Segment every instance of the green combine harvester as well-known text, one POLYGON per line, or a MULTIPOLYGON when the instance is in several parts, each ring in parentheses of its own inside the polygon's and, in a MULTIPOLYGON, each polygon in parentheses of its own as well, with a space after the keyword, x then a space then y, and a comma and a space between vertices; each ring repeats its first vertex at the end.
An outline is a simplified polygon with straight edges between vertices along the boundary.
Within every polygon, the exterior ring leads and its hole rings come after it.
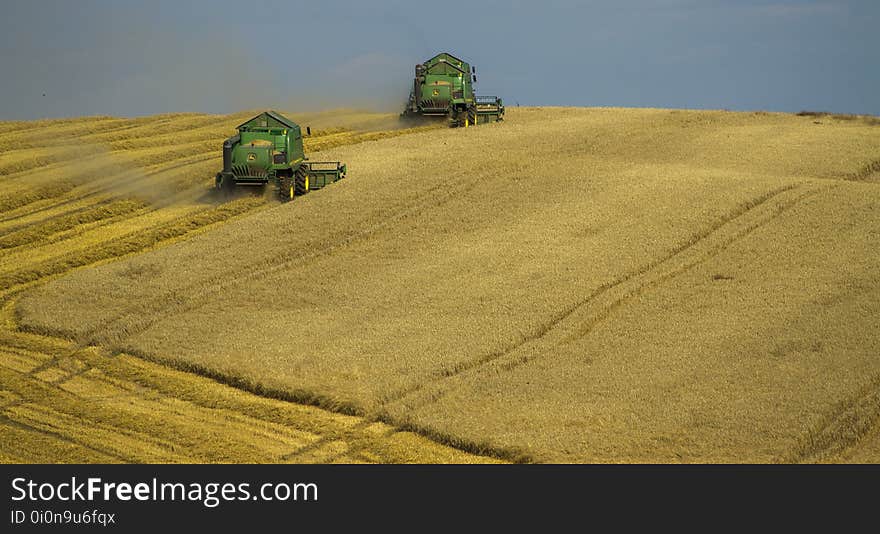
POLYGON ((401 115, 402 119, 425 117, 444 117, 448 119, 450 126, 468 127, 470 125, 499 121, 503 120, 504 108, 501 98, 493 96, 475 96, 473 86, 476 81, 476 70, 467 63, 447 53, 440 53, 427 61, 415 66, 415 76, 408 103, 401 115))
POLYGON ((263 186, 270 182, 274 182, 282 199, 289 200, 344 178, 347 167, 339 162, 309 162, 304 153, 302 132, 297 124, 274 111, 267 111, 238 126, 238 134, 223 142, 223 170, 216 175, 216 188, 229 196, 238 186, 263 186))

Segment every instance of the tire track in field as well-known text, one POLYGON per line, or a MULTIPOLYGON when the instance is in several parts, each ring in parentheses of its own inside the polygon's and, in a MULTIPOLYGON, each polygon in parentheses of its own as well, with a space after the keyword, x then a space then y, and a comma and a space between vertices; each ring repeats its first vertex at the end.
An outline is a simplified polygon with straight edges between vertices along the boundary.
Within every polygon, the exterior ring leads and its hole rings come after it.
MULTIPOLYGON (((30 130, 44 131, 48 126, 40 126, 32 129, 10 130, 0 133, 0 148, 13 146, 17 149, 37 149, 49 146, 58 147, 75 148, 83 139, 100 134, 113 134, 143 126, 145 123, 135 124, 123 119, 115 121, 102 121, 84 122, 65 129, 53 130, 53 137, 48 143, 44 136, 35 136, 31 134, 30 130), (116 122, 116 125, 102 125, 101 122, 116 122)), ((75 157, 64 160, 75 159, 75 157)))
MULTIPOLYGON (((35 266, 31 265, 24 269, 0 274, 0 291, 10 291, 19 286, 31 284, 46 276, 53 276, 74 268, 91 264, 118 256, 142 250, 145 246, 133 247, 124 245, 124 241, 143 240, 138 238, 142 232, 133 232, 127 236, 122 236, 100 246, 101 250, 112 250, 108 252, 93 252, 88 254, 82 251, 78 251, 45 260, 35 266)), ((149 228, 143 232, 160 235, 166 232, 168 228, 184 225, 187 220, 192 221, 207 219, 206 224, 198 224, 188 230, 195 230, 207 224, 212 224, 226 220, 227 216, 214 216, 217 212, 228 211, 229 203, 212 207, 158 226, 149 228)), ((176 169, 201 163, 215 158, 213 151, 210 155, 199 157, 194 160, 164 166, 147 174, 147 178, 171 172, 176 169)), ((368 132, 361 134, 356 133, 343 141, 357 143, 384 132, 368 132)), ((92 196, 105 194, 106 190, 100 189, 65 200, 66 203, 80 202, 92 196)), ((262 201, 244 210, 234 209, 230 216, 238 216, 245 212, 265 206, 268 202, 262 201)), ((204 188, 200 186, 192 186, 177 192, 178 196, 191 196, 193 191, 201 192, 204 188)), ((157 210, 151 207, 145 211, 131 213, 129 218, 140 216, 157 210)), ((410 133, 409 130, 392 131, 395 136, 410 133)), ((59 204, 55 203, 40 209, 57 209, 59 204)), ((150 247, 168 239, 164 238, 146 245, 150 247)), ((176 238, 183 234, 173 230, 171 238, 176 238)), ((292 257, 287 262, 298 261, 300 257, 292 257)), ((315 140, 322 140, 324 136, 316 136, 315 140)), ((107 220, 107 224, 119 222, 107 220)), ((449 193, 450 198, 455 193, 449 193)), ((333 146, 339 143, 333 142, 333 146)))
MULTIPOLYGON (((206 225, 215 223, 260 207, 264 202, 257 202, 256 205, 207 204, 201 209, 194 208, 195 212, 155 225, 149 225, 121 236, 84 249, 60 252, 52 257, 33 263, 29 263, 20 269, 3 272, 0 276, 0 291, 12 290, 17 286, 38 281, 42 277, 60 274, 74 268, 109 259, 113 257, 130 253, 194 231, 206 225), (143 236, 155 236, 152 242, 143 236), (127 241, 129 245, 122 246, 127 241)), ((73 232, 52 240, 52 236, 63 232, 56 232, 42 239, 36 239, 29 243, 9 250, 13 252, 33 250, 76 239, 85 234, 98 232, 102 228, 159 212, 166 206, 153 204, 146 207, 98 220, 82 232, 73 232)), ((203 193, 204 187, 194 186, 175 194, 176 199, 194 197, 194 193, 203 193)), ((173 197, 170 204, 174 204, 173 197)))
MULTIPOLYGON (((21 204, 7 210, 4 216, 0 220, 0 224, 21 218, 32 216, 44 211, 57 209, 63 206, 114 193, 114 189, 119 189, 119 178, 133 169, 125 169, 119 172, 117 163, 108 163, 105 167, 114 170, 95 180, 87 180, 78 184, 78 180, 66 181, 63 187, 58 182, 60 193, 58 195, 35 193, 32 200, 24 199, 21 204), (38 203, 44 203, 39 206, 32 206, 38 203)), ((216 157, 216 153, 206 152, 194 156, 201 156, 196 159, 166 166, 167 162, 159 164, 157 168, 149 170, 133 170, 143 174, 137 181, 145 181, 163 174, 187 166, 208 161, 216 157)), ((193 153, 168 160, 172 162, 194 157, 193 153)), ((101 175, 101 168, 91 173, 101 175)), ((51 189, 48 184, 43 184, 44 188, 51 189)), ((117 195, 125 192, 124 187, 117 195)))
MULTIPOLYGON (((7 233, 0 233, 0 249, 13 253, 56 245, 67 241, 74 240, 86 234, 98 232, 103 228, 150 215, 170 206, 176 206, 183 202, 194 202, 192 209, 202 208, 190 216, 219 207, 221 202, 199 200, 199 197, 210 198, 214 191, 201 185, 195 185, 182 190, 161 202, 150 202, 138 199, 136 195, 132 197, 109 197, 73 210, 48 217, 39 224, 26 224, 7 233), (17 232, 28 232, 29 229, 34 236, 25 242, 17 243, 12 246, 2 246, 7 239, 13 240, 17 232), (40 234, 41 226, 53 225, 57 224, 58 228, 40 234), (82 218, 88 218, 90 211, 94 213, 91 220, 83 222, 82 218)), ((192 162, 184 165, 191 165, 199 162, 192 162)), ((104 195, 98 193, 99 199, 104 195)))
MULTIPOLYGON (((46 441, 52 450, 63 450, 64 446, 53 442, 63 442, 80 448, 85 451, 92 451, 93 457, 113 461, 124 461, 128 460, 141 461, 145 458, 156 458, 155 451, 144 450, 135 454, 123 454, 124 448, 120 448, 120 443, 124 443, 133 436, 139 439, 146 436, 141 433, 132 433, 128 427, 117 427, 116 423, 109 426, 102 424, 100 431, 104 434, 119 436, 110 438, 114 445, 112 451, 99 447, 91 446, 98 442, 88 438, 86 443, 76 438, 82 438, 79 434, 83 429, 87 429, 89 416, 84 419, 82 425, 78 423, 70 426, 75 419, 84 417, 77 410, 69 411, 64 407, 61 412, 51 411, 50 405, 44 406, 42 402, 35 404, 31 402, 18 402, 16 403, 4 403, 4 408, 27 404, 27 407, 15 412, 15 421, 10 420, 7 426, 17 428, 24 432, 43 435, 54 441, 46 441), (55 423, 51 422, 56 416, 64 419, 58 419, 58 432, 45 433, 43 429, 53 430, 55 423), (43 418, 40 414, 44 408, 48 409, 52 412, 47 414, 46 425, 43 424, 43 418), (38 421, 37 426, 27 424, 30 419, 38 421), (33 409, 29 408, 33 404, 33 409)), ((42 383, 44 388, 58 389, 60 394, 65 394, 60 390, 67 390, 69 382, 74 390, 83 389, 82 379, 93 383, 96 379, 91 371, 101 371, 104 366, 81 365, 77 363, 84 361, 76 356, 84 346, 63 342, 68 349, 57 349, 62 352, 55 352, 54 344, 63 343, 61 339, 53 341, 52 355, 41 355, 38 359, 34 354, 24 353, 17 364, 11 360, 3 363, 2 367, 7 369, 6 362, 15 367, 22 367, 24 360, 33 360, 33 364, 25 365, 31 372, 20 375, 22 380, 29 380, 42 383)), ((382 458, 394 460, 395 456, 387 456, 385 452, 377 452, 376 444, 380 442, 375 436, 360 436, 355 434, 374 424, 381 424, 374 421, 355 425, 351 431, 342 431, 341 439, 329 439, 327 450, 321 449, 316 451, 323 457, 342 459, 346 458, 358 459, 366 459, 370 461, 382 461, 382 458), (361 455, 354 458, 354 454, 361 455)), ((66 198, 63 202, 68 205, 74 205, 76 201, 80 203, 73 212, 94 208, 96 204, 87 204, 90 198, 100 198, 102 191, 98 190, 80 194, 78 199, 66 198)), ((13 296, 26 287, 44 282, 55 275, 41 272, 39 277, 31 282, 13 286, 5 294, 7 302, 11 306, 13 296)), ((15 330, 16 335, 20 334, 35 339, 48 340, 53 339, 41 336, 36 336, 20 331, 15 322, 12 314, 2 322, 9 323, 1 326, 15 330)), ((400 454, 398 449, 406 443, 411 442, 410 438, 406 437, 399 440, 395 438, 388 439, 399 444, 392 445, 389 454, 400 454)), ((37 458, 37 461, 46 461, 46 455, 27 455, 24 450, 17 450, 13 446, 14 454, 21 458, 37 458)), ((8 347, 18 346, 11 337, 4 332, 0 332, 0 347, 7 347, 7 340, 12 344, 8 347)), ((31 214, 53 210, 58 210, 59 203, 55 201, 50 206, 41 206, 36 210, 29 210, 31 214)), ((408 216, 416 216, 421 211, 417 209, 412 209, 400 214, 399 220, 408 216)), ((311 455, 293 454, 292 459, 307 460, 314 461, 311 455)), ((7 219, 13 220, 29 215, 23 209, 7 219)), ((183 167, 199 163, 199 161, 186 161, 182 163, 175 163, 172 167, 183 167)), ((66 264, 58 271, 60 275, 78 266, 66 264)), ((437 197, 442 191, 429 191, 424 194, 429 202, 432 196, 437 197)), ((92 396, 77 402, 105 402, 100 399, 92 396)), ((359 137, 339 139, 339 141, 359 142, 363 140, 359 137)), ((72 452, 77 458, 88 458, 89 454, 82 452, 72 452)), ((53 215, 50 219, 54 220, 72 212, 67 212, 53 215)), ((205 161, 217 158, 213 151, 209 156, 201 158, 205 161)), ((396 429, 391 428, 384 436, 399 434, 396 429)), ((99 262, 116 258, 119 254, 111 254, 99 262)), ((104 381, 113 386, 120 387, 117 382, 104 381)), ((339 434, 340 430, 332 430, 329 435, 339 434)), ((211 410, 211 406, 207 405, 198 409, 211 410)), ((163 168, 158 172, 168 172, 170 168, 163 168)), ((332 141, 332 145, 348 143, 332 141)), ((448 198, 453 198, 454 193, 447 193, 448 198)), ((209 421, 215 421, 216 416, 210 416, 209 421)), ((21 350, 31 351, 35 350, 29 347, 21 350)), ((41 438, 33 438, 35 442, 41 442, 41 438)), ((34 224, 42 224, 44 221, 34 221, 34 224)), ((386 222, 383 226, 388 226, 393 223, 386 222)), ((289 261, 298 261, 293 256, 289 261)), ((22 433, 21 438, 29 439, 22 433)), ((173 454, 174 448, 172 447, 169 454, 173 454)), ((12 310, 8 305, 3 308, 12 310)), ((50 202, 58 199, 46 199, 50 202)), ((370 427, 370 433, 376 432, 370 427)), ((58 461, 59 457, 49 461, 58 461)), ((113 222, 108 219, 102 222, 113 222)), ((81 188, 77 193, 83 193, 81 188)), ((0 425, 6 423, 0 420, 0 425)), ((136 216, 142 212, 132 214, 136 216)), ((352 236, 356 240, 357 236, 352 236)), ((224 413, 224 417, 229 415, 224 413)))
MULTIPOLYGON (((14 175, 6 178, 7 189, 4 194, 23 194, 40 187, 55 186, 57 190, 65 187, 69 189, 88 187, 95 189, 109 185, 121 185, 113 182, 119 179, 121 175, 130 174, 129 180, 144 180, 174 166, 173 162, 195 158, 206 160, 211 156, 219 160, 219 152, 212 142, 198 142, 183 147, 170 145, 160 145, 134 150, 112 150, 97 146, 76 158, 60 162, 56 162, 27 171, 23 171, 22 176, 14 175), (21 183, 15 183, 16 178, 22 178, 21 183), (28 183, 23 179, 31 179, 28 183)), ((4 205, 11 206, 13 201, 8 200, 4 205)), ((21 209, 22 205, 6 210, 21 209)))
POLYGON ((0 273, 0 295, 53 276, 63 274, 73 269, 113 259, 159 245, 164 242, 179 238, 207 226, 218 223, 253 210, 257 204, 243 203, 221 205, 215 209, 207 209, 154 226, 138 230, 87 249, 67 253, 33 264, 26 265, 22 269, 0 273))
MULTIPOLYGON (((134 426, 121 425, 119 421, 90 413, 83 415, 77 407, 70 408, 65 404, 59 405, 59 398, 72 396, 79 402, 104 402, 117 400, 125 405, 125 399, 137 397, 136 406, 128 401, 134 413, 147 406, 160 417, 181 418, 176 402, 166 406, 156 395, 143 397, 131 388, 142 388, 138 383, 118 383, 101 374, 101 369, 92 364, 87 354, 78 346, 50 350, 47 354, 39 353, 43 361, 31 359, 36 365, 24 372, 0 361, 0 366, 8 370, 0 379, 1 385, 7 373, 18 373, 23 381, 30 380, 30 386, 24 386, 25 391, 35 388, 43 392, 36 398, 26 399, 20 396, 0 408, 0 425, 5 424, 67 443, 122 462, 155 461, 194 461, 193 457, 182 456, 176 450, 185 451, 186 447, 167 432, 157 435, 143 431, 134 426), (121 392, 110 396, 92 393, 84 396, 64 387, 69 381, 84 376, 89 382, 99 382, 121 392), (85 377, 90 371, 98 371, 98 376, 85 377), (81 436, 80 428, 90 429, 81 436), (95 444, 106 443, 105 447, 95 444), (49 401, 43 400, 48 395, 49 401)), ((206 408, 198 405, 186 415, 190 420, 201 415, 197 410, 206 408)), ((232 415, 216 413, 226 418, 232 415)), ((35 397, 31 392, 27 397, 35 397)))
POLYGON ((19 250, 45 246, 59 242, 99 227, 121 221, 144 211, 147 206, 142 202, 134 200, 126 200, 106 199, 86 207, 48 218, 43 224, 18 226, 7 232, 0 231, 0 249, 6 253, 19 250), (65 236, 59 236, 59 234, 70 234, 65 236))
POLYGON ((854 395, 835 404, 818 425, 806 432, 794 446, 779 457, 778 461, 783 463, 838 462, 860 446, 861 442, 875 429, 880 425, 880 374, 876 374, 854 395))
POLYGON ((127 459, 115 453, 85 444, 79 441, 73 439, 61 433, 51 431, 34 426, 11 418, 5 414, 5 407, 4 412, 0 414, 0 425, 4 425, 16 428, 31 433, 35 433, 85 449, 104 457, 113 459, 124 464, 127 459))
MULTIPOLYGON (((93 203, 80 206, 65 212, 61 212, 54 214, 42 219, 37 223, 33 222, 21 222, 14 225, 14 220, 28 216, 32 214, 25 214, 21 216, 8 219, 8 221, 13 221, 13 224, 6 225, 5 228, 0 228, 0 237, 5 237, 11 234, 31 229, 42 225, 53 224, 59 219, 67 217, 74 217, 81 214, 98 209, 118 200, 110 198, 105 198, 93 203)), ((5 221, 0 221, 1 225, 5 221)))
MULTIPOLYGON (((5 213, 0 223, 37 213, 43 210, 57 208, 58 204, 52 200, 75 193, 64 202, 81 200, 97 194, 104 194, 108 192, 102 188, 106 185, 118 185, 118 175, 133 171, 145 175, 138 177, 141 181, 183 166, 218 158, 217 146, 210 141, 202 138, 188 143, 182 148, 166 129, 159 132, 149 132, 145 135, 125 140, 144 144, 154 138, 163 139, 163 143, 152 146, 112 148, 106 152, 89 153, 84 157, 71 156, 46 167, 37 166, 31 169, 21 171, 7 178, 7 183, 16 178, 26 177, 49 170, 60 171, 70 167, 70 162, 81 163, 96 160, 108 156, 112 158, 125 154, 143 153, 129 160, 108 163, 109 172, 98 169, 89 172, 89 176, 107 174, 110 178, 83 181, 81 177, 65 178, 44 183, 35 189, 25 187, 13 192, 2 205, 5 213), (176 165, 168 165, 169 161, 182 160, 196 156, 192 160, 176 165), (38 209, 26 210, 29 205, 43 203, 38 209), (152 171, 141 171, 156 166, 160 167, 152 171), (117 171, 120 164, 129 168, 117 171)), ((317 132, 306 141, 307 151, 316 152, 337 146, 352 144, 385 137, 391 137, 424 131, 425 127, 380 131, 362 131, 351 129, 337 131, 317 132)), ((204 119, 198 129, 205 130, 216 127, 232 120, 231 115, 204 119)), ((108 136, 107 132, 97 131, 83 137, 108 136)), ((86 141, 96 146, 104 146, 108 142, 86 141)), ((70 144, 61 146, 69 148, 76 147, 78 139, 70 144)), ((178 132, 187 130, 187 125, 176 128, 178 132)))
MULTIPOLYGON (((200 138, 183 146, 174 143, 173 133, 169 134, 167 130, 146 132, 145 135, 124 140, 147 145, 136 149, 126 148, 115 150, 108 146, 107 151, 99 148, 108 144, 83 138, 97 136, 112 137, 113 133, 99 130, 74 139, 67 143, 52 143, 49 148, 61 150, 38 158, 28 167, 6 175, 4 180, 6 184, 21 182, 30 177, 48 172, 61 172, 74 166, 93 163, 107 157, 116 158, 124 154, 142 153, 131 160, 111 162, 87 172, 88 176, 59 177, 58 179, 41 181, 38 187, 28 187, 28 183, 22 183, 19 189, 7 194, 3 209, 8 212, 16 212, 30 204, 55 198, 83 186, 90 186, 93 190, 96 184, 106 180, 88 180, 92 176, 110 175, 112 181, 117 175, 134 169, 117 170, 120 165, 128 167, 146 168, 154 164, 159 157, 159 165, 199 154, 208 160, 208 155, 217 156, 216 146, 208 146, 205 139, 200 138), (76 148, 84 143, 88 146, 85 152, 76 148), (150 139, 163 140, 150 147, 150 139), (52 194, 60 190, 61 195, 52 194)), ((203 121, 199 129, 209 129, 229 119, 220 118, 203 121)), ((26 213, 9 214, 3 222, 26 213)), ((186 130, 186 126, 181 126, 176 130, 186 130)))
MULTIPOLYGON (((5 248, 11 252, 26 250, 55 245, 62 242, 79 238, 85 233, 98 231, 104 227, 145 216, 158 211, 167 206, 185 201, 189 201, 213 192, 200 185, 192 185, 181 189, 163 202, 149 202, 138 200, 136 193, 130 201, 127 194, 113 196, 111 190, 100 190, 87 192, 76 197, 51 204, 18 217, 31 217, 40 211, 57 210, 59 206, 79 204, 87 201, 91 197, 99 200, 90 204, 86 204, 69 211, 62 211, 36 223, 30 222, 12 228, 0 235, 4 237, 21 230, 37 232, 42 227, 64 218, 71 219, 75 224, 70 224, 43 235, 38 235, 27 243, 5 248), (90 211, 99 211, 101 207, 126 202, 138 202, 142 207, 118 213, 109 213, 104 217, 89 222, 83 232, 72 231, 84 224, 77 220, 76 214, 85 214, 90 211)), ((179 169, 202 163, 214 158, 214 154, 160 168, 145 174, 146 179, 169 173, 179 169)), ((194 215, 218 207, 216 203, 208 203, 194 215)))
MULTIPOLYGON (((56 427, 58 431, 52 431, 52 436, 63 435, 68 441, 89 449, 117 456, 125 461, 136 461, 142 457, 155 458, 155 449, 167 451, 166 461, 180 460, 174 446, 185 449, 174 441, 120 425, 112 421, 103 421, 78 414, 76 410, 69 410, 51 403, 29 402, 21 399, 16 405, 31 412, 20 414, 17 419, 6 413, 7 418, 41 431, 41 426, 30 425, 21 419, 31 416, 37 424, 43 423, 51 427, 56 427), (87 439, 77 438, 76 433, 64 433, 65 425, 54 425, 51 421, 52 416, 61 420, 75 421, 81 419, 89 420, 90 427, 115 440, 122 440, 129 444, 115 447, 97 447, 92 443, 96 440, 100 442, 100 438, 87 439), (117 453, 126 453, 125 457, 117 453)), ((75 346, 70 349, 51 357, 24 374, 32 380, 39 381, 55 395, 77 395, 64 387, 69 381, 83 376, 92 371, 101 371, 98 367, 92 365, 83 350, 75 346), (39 376, 47 371, 53 371, 60 376, 39 376)), ((128 393, 121 393, 108 397, 89 395, 89 399, 100 402, 126 397, 128 393)), ((174 417, 174 406, 153 406, 153 410, 174 417)), ((97 380, 119 390, 120 385, 110 382, 105 378, 97 380)), ((147 398, 143 402, 154 403, 155 399, 147 398)), ((199 416, 195 413, 189 414, 190 418, 199 416)), ((88 378, 91 382, 96 379, 88 378)))
POLYGON ((0 428, 18 429, 19 435, 0 433, 0 446, 7 457, 30 462, 92 462, 113 461, 136 462, 283 462, 427 462, 498 461, 491 458, 480 459, 420 437, 399 436, 399 430, 374 420, 353 418, 317 408, 307 408, 233 390, 212 380, 129 357, 110 357, 96 348, 79 349, 69 342, 0 328, 0 345, 29 350, 27 368, 0 358, 0 428), (52 372, 33 373, 36 366, 52 372), (153 425, 163 426, 152 432, 153 425))
MULTIPOLYGON (((111 117, 91 117, 43 121, 13 121, 0 128, 0 136, 7 136, 12 137, 52 128, 60 127, 74 130, 78 128, 84 129, 91 124, 97 126, 103 123, 115 123, 111 129, 99 131, 122 130, 135 128, 158 122, 160 118, 155 116, 130 119, 111 117)), ((91 134, 97 131, 85 130, 84 134, 75 137, 80 137, 91 134)))
MULTIPOLYGON (((78 135, 63 132, 48 142, 40 138, 35 139, 25 134, 18 134, 7 140, 7 144, 17 146, 13 152, 25 152, 44 149, 57 151, 39 155, 35 155, 18 163, 0 164, 0 175, 4 175, 8 182, 26 178, 33 174, 43 172, 49 167, 67 166, 81 162, 89 157, 94 156, 92 152, 95 147, 106 146, 109 153, 123 153, 135 150, 152 150, 158 148, 180 146, 174 139, 166 139, 182 132, 193 133, 188 124, 174 128, 171 121, 163 131, 148 131, 141 135, 119 138, 118 133, 130 128, 118 128, 102 129, 98 124, 93 131, 84 130, 78 135), (145 146, 113 148, 113 142, 139 144, 145 146), (148 144, 152 138, 161 141, 153 145, 148 144), (83 145, 88 149, 83 153, 83 145), (8 168, 12 170, 3 171, 8 168)), ((223 123, 224 120, 211 120, 197 126, 197 130, 206 130, 223 123)), ((155 127, 157 121, 139 124, 133 127, 155 127)), ((195 140, 187 144, 194 144, 204 142, 203 136, 195 136, 195 140)))
POLYGON ((806 198, 838 186, 837 185, 793 184, 774 189, 742 205, 667 254, 624 276, 601 286, 582 299, 567 307, 530 334, 519 339, 509 346, 440 371, 429 381, 415 384, 385 396, 380 402, 380 406, 387 406, 417 393, 423 398, 407 403, 407 407, 420 407, 436 401, 444 394, 442 386, 447 380, 471 372, 478 372, 487 366, 493 366, 500 372, 509 371, 546 353, 554 347, 567 344, 587 335, 599 324, 626 302, 716 256, 731 245, 765 225, 806 198))
POLYGON ((82 335, 83 339, 99 341, 98 332, 104 332, 101 338, 118 340, 136 335, 150 328, 157 322, 170 316, 194 311, 228 290, 242 283, 265 277, 282 270, 295 263, 299 266, 315 261, 343 248, 375 238, 385 231, 396 229, 401 221, 421 215, 428 211, 441 207, 456 198, 471 191, 482 183, 484 176, 476 179, 453 181, 458 187, 450 187, 447 182, 436 184, 417 196, 415 200, 402 206, 389 214, 384 214, 379 222, 361 231, 343 232, 317 248, 281 254, 263 263, 261 267, 231 275, 226 273, 199 280, 150 300, 148 311, 144 311, 142 307, 128 309, 82 335), (183 302, 179 298, 181 294, 195 295, 183 302), (124 331, 124 336, 116 334, 119 330, 124 331))
MULTIPOLYGON (((384 218, 385 222, 370 227, 363 231, 337 236, 319 249, 311 249, 306 252, 280 254, 261 267, 236 276, 222 274, 203 280, 196 281, 180 289, 168 292, 164 295, 153 299, 152 310, 163 310, 164 314, 177 313, 185 313, 196 309, 213 298, 213 294, 218 294, 245 281, 264 276, 282 270, 293 263, 301 264, 321 258, 346 245, 367 240, 380 230, 389 227, 392 222, 398 222, 410 215, 422 212, 417 208, 422 205, 425 198, 433 198, 436 192, 444 190, 443 184, 438 184, 417 197, 415 201, 405 205, 391 216, 384 218), (177 294, 189 292, 202 294, 201 299, 191 299, 186 306, 178 301, 177 294), (201 291, 195 291, 204 285, 207 289, 201 291)), ((87 334, 86 337, 91 337, 95 332, 109 329, 116 323, 134 315, 141 316, 144 312, 130 309, 121 313, 87 334)), ((152 322, 137 331, 144 330, 153 324, 152 322)))
MULTIPOLYGON (((48 438, 82 448, 96 454, 122 462, 130 460, 116 452, 86 442, 64 433, 62 428, 49 424, 39 426, 26 420, 27 416, 20 413, 16 416, 12 413, 30 409, 32 411, 49 410, 61 417, 77 417, 71 414, 57 411, 48 406, 29 401, 16 394, 16 398, 0 407, 0 425, 6 425, 26 432, 39 434, 48 438)), ((57 388, 70 379, 91 369, 91 365, 83 364, 84 368, 72 371, 62 368, 58 365, 66 360, 75 358, 79 352, 78 348, 57 351, 53 350, 47 353, 40 352, 36 358, 32 355, 23 356, 33 365, 26 372, 9 365, 6 361, 0 362, 0 366, 8 373, 20 375, 23 380, 41 381, 48 387, 57 388), (54 369, 63 374, 57 379, 47 381, 38 377, 41 373, 54 369)), ((17 347, 14 343, 7 345, 8 339, 3 339, 0 346, 8 350, 17 347)), ((0 378, 0 385, 4 379, 0 378)))
POLYGON ((849 181, 854 181, 871 183, 875 181, 874 178, 880 178, 880 158, 877 158, 857 171, 847 175, 842 179, 849 181))
MULTIPOLYGON (((50 186, 51 182, 43 184, 44 192, 36 192, 27 188, 20 192, 25 197, 7 202, 4 209, 6 213, 0 216, 0 224, 19 218, 31 216, 43 211, 55 209, 63 205, 82 201, 100 195, 112 194, 119 184, 119 177, 128 172, 136 172, 143 175, 138 177, 137 182, 147 182, 159 175, 192 165, 219 158, 215 145, 201 147, 199 151, 181 150, 170 154, 161 150, 173 146, 164 144, 136 149, 152 153, 130 160, 108 163, 103 166, 111 170, 106 172, 100 168, 89 172, 89 175, 107 175, 103 179, 82 181, 79 177, 62 180, 50 186), (162 157, 164 161, 154 162, 155 157, 162 157), (119 171, 119 165, 130 167, 119 171), (31 206, 38 203, 43 203, 35 209, 31 206), (67 197, 59 203, 56 199, 67 197), (51 193, 60 190, 60 195, 51 193), (180 163, 168 163, 184 160, 180 163)), ((388 135, 395 136, 422 131, 418 128, 389 131, 365 132, 346 130, 342 132, 318 133, 308 139, 307 149, 314 153, 333 147, 358 143, 388 135)), ((114 157, 124 154, 130 154, 133 150, 113 150, 108 153, 93 155, 92 159, 97 159, 104 156, 114 157)), ((62 171, 69 166, 69 160, 51 165, 51 170, 62 171)), ((43 170, 36 168, 21 172, 30 175, 43 170)), ((92 160, 87 159, 70 159, 79 163, 92 160)))

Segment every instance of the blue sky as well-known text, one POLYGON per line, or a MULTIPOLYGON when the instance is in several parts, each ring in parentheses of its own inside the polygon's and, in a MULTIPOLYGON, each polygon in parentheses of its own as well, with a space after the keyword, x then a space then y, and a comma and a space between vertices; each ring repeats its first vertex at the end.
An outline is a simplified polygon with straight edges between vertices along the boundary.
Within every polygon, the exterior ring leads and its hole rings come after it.
POLYGON ((32 0, 5 5, 0 23, 0 119, 95 115, 133 116, 165 112, 190 111, 220 113, 264 107, 305 110, 344 106, 392 110, 403 107, 415 63, 447 50, 477 65, 478 93, 502 95, 508 105, 626 106, 788 111, 817 110, 880 115, 880 0, 693 0, 497 1, 445 2, 324 0, 307 2, 271 0, 155 1, 93 0, 65 1, 32 0))

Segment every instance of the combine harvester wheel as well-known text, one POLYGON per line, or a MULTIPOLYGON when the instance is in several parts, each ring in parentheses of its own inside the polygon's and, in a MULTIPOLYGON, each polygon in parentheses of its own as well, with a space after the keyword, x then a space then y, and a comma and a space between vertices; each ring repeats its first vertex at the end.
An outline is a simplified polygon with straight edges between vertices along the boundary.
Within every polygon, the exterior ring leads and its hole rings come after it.
POLYGON ((306 194, 309 190, 309 175, 301 170, 296 173, 295 189, 295 193, 297 196, 306 194))
POLYGON ((283 200, 292 200, 295 195, 295 188, 293 180, 290 176, 283 176, 280 181, 279 188, 279 194, 283 200))

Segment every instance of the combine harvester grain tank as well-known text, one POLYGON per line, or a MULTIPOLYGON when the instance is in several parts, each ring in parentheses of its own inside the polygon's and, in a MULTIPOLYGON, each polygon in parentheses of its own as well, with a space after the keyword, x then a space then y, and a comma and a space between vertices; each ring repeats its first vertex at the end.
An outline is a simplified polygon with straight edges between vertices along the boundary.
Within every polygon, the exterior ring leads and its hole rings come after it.
POLYGON ((422 63, 415 66, 415 75, 409 100, 401 116, 402 120, 424 117, 446 117, 452 127, 464 127, 503 120, 504 108, 501 98, 494 96, 475 96, 476 69, 453 55, 443 52, 422 63))
POLYGON ((266 111, 237 126, 238 134, 227 139, 223 144, 223 170, 216 175, 216 188, 228 195, 240 186, 264 186, 272 181, 275 185, 282 200, 289 200, 344 178, 347 166, 339 162, 310 162, 304 153, 302 132, 300 126, 275 111, 266 111))

